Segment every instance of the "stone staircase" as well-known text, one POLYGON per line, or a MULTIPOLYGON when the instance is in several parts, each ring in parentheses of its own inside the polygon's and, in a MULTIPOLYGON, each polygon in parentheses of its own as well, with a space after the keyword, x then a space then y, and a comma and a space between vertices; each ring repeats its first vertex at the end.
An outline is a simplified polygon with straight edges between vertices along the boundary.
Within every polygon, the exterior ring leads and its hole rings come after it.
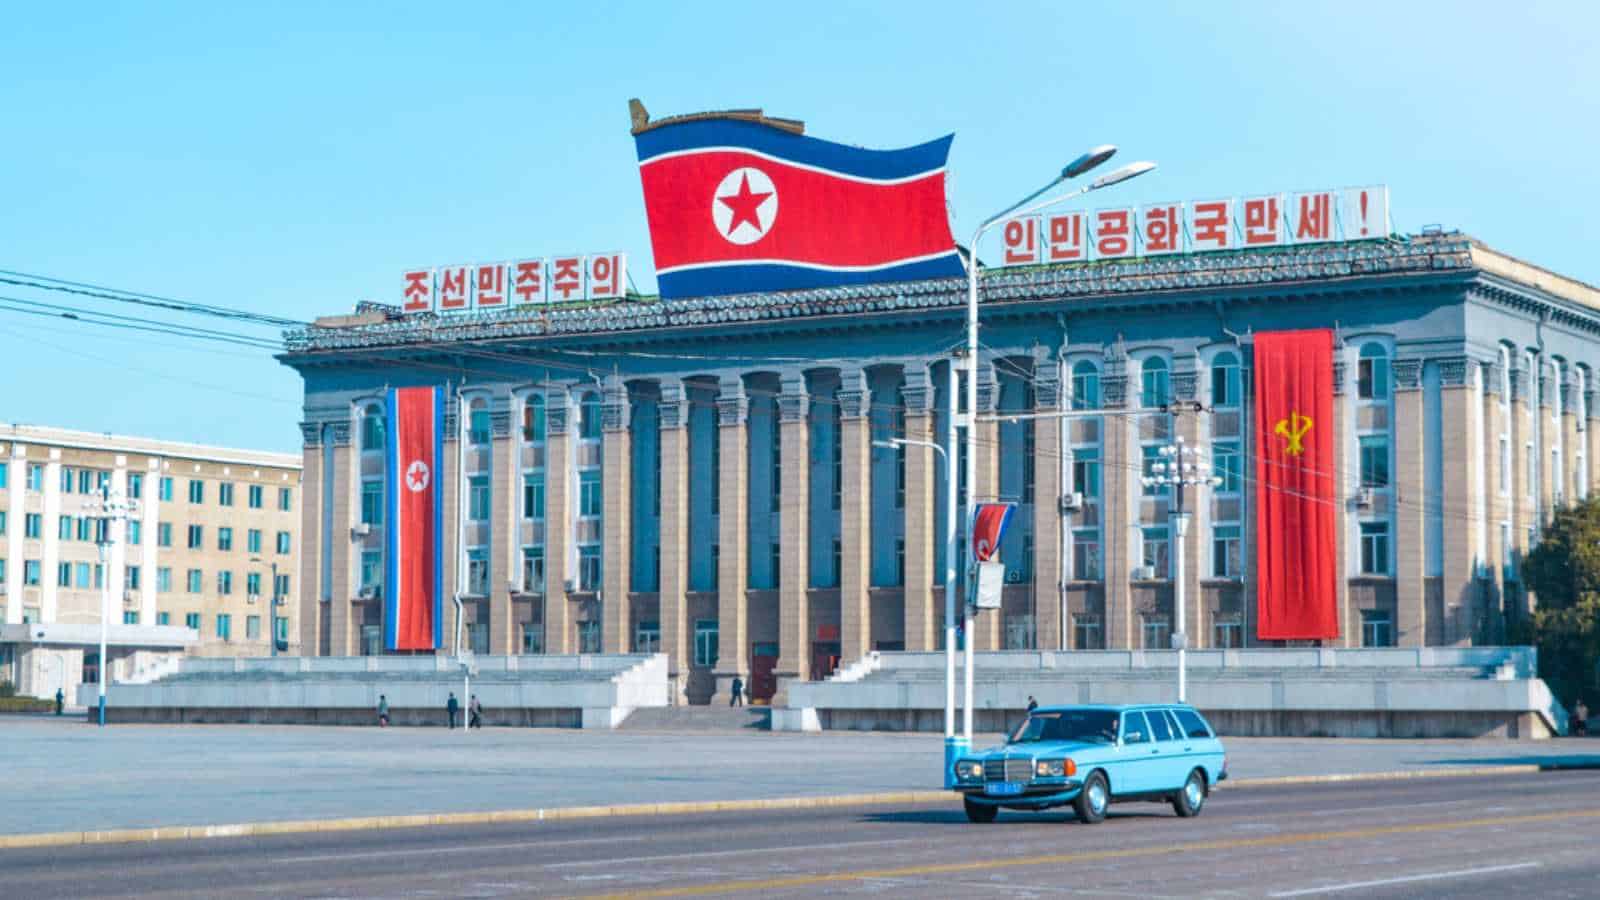
POLYGON ((680 706, 644 708, 636 709, 620 726, 620 730, 628 731, 687 732, 745 732, 755 730, 770 730, 771 710, 766 707, 741 707, 684 705, 680 706))

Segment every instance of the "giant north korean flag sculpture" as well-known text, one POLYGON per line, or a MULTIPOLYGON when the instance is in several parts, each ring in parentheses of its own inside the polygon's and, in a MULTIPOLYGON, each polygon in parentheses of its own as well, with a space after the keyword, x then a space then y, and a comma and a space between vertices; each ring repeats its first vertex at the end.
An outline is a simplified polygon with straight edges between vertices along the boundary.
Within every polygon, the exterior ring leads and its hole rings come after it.
POLYGON ((654 122, 633 102, 634 133, 661 297, 665 299, 960 276, 965 274, 950 230, 945 199, 945 166, 952 135, 902 150, 868 150, 804 136, 800 123, 764 117, 756 110, 675 117, 654 122))

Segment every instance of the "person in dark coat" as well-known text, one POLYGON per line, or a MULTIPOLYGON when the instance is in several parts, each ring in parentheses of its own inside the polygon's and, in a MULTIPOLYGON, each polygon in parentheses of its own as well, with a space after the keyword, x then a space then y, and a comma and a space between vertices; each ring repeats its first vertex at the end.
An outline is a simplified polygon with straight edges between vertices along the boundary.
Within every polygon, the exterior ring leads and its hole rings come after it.
POLYGON ((743 705, 743 694, 744 684, 742 678, 737 675, 732 679, 729 706, 743 705))
POLYGON ((1027 712, 1030 714, 1038 708, 1038 704, 1035 698, 1031 695, 1029 695, 1027 705, 1027 712))
POLYGON ((380 694, 380 698, 377 709, 378 719, 380 727, 387 727, 389 723, 389 705, 385 695, 380 694))
POLYGON ((455 729, 456 723, 459 710, 459 701, 451 691, 447 700, 446 708, 448 723, 448 729, 455 729))
POLYGON ((469 704, 469 715, 468 728, 482 728, 482 714, 483 708, 481 702, 476 695, 472 695, 469 704))
POLYGON ((59 688, 55 694, 55 714, 59 716, 63 715, 64 707, 64 692, 62 688, 59 688))

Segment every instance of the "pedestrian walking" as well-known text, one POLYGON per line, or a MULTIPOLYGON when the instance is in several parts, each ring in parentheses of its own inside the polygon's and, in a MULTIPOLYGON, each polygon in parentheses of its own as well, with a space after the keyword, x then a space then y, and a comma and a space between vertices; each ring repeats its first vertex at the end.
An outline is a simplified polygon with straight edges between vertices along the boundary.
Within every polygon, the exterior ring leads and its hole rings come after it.
POLYGON ((387 727, 389 723, 389 705, 385 695, 380 694, 380 697, 377 709, 378 719, 380 727, 387 727))
POLYGON ((1587 725, 1588 709, 1583 700, 1579 699, 1575 705, 1572 717, 1571 733, 1576 736, 1587 736, 1587 725))
POLYGON ((741 677, 736 675, 733 679, 731 686, 731 692, 729 704, 731 706, 743 705, 743 692, 744 684, 741 677))
POLYGON ((55 715, 59 716, 63 715, 64 707, 64 693, 63 689, 58 687, 55 697, 55 715))
POLYGON ((446 705, 448 724, 448 729, 454 729, 456 726, 457 717, 459 710, 459 703, 452 690, 449 694, 446 705))
POLYGON ((468 728, 482 728, 482 714, 483 708, 481 702, 476 695, 472 695, 469 704, 469 717, 468 728))
POLYGON ((1037 709, 1038 704, 1035 698, 1031 695, 1028 695, 1027 711, 1030 715, 1037 709))

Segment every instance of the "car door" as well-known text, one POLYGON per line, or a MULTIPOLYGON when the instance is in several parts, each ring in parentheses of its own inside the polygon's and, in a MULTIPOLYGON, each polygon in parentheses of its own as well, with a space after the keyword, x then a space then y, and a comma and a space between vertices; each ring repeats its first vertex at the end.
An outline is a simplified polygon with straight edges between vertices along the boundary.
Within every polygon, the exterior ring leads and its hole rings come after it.
POLYGON ((1152 785, 1151 790, 1173 790, 1181 787, 1189 771, 1188 753, 1172 721, 1164 709, 1146 709, 1146 717, 1151 729, 1155 752, 1152 756, 1150 776, 1152 785))
POLYGON ((1189 768, 1199 765, 1205 767, 1209 781, 1214 783, 1220 774, 1225 762, 1223 746, 1203 718, 1194 710, 1186 708, 1172 710, 1179 726, 1180 739, 1189 758, 1188 763, 1189 768))
POLYGON ((1119 757, 1121 762, 1112 773, 1112 789, 1114 794, 1122 795, 1140 793, 1154 789, 1152 770, 1157 767, 1153 758, 1158 752, 1151 738, 1150 728, 1143 711, 1127 711, 1122 714, 1122 736, 1119 757))

